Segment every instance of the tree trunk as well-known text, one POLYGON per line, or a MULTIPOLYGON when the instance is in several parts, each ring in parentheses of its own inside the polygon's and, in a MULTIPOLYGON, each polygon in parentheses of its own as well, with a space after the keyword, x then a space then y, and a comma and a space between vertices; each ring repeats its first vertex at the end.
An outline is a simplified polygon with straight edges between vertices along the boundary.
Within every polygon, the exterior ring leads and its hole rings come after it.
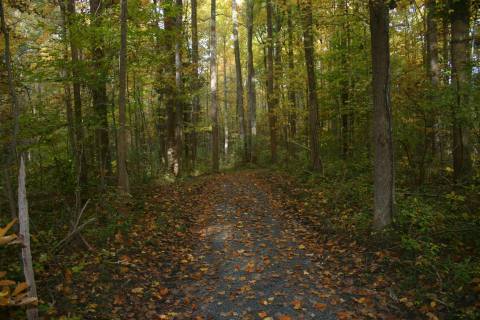
POLYGON ((176 33, 175 38, 175 88, 176 95, 175 104, 175 146, 176 162, 173 172, 175 176, 179 176, 182 170, 183 138, 183 111, 184 103, 182 73, 182 43, 183 35, 182 37, 183 11, 183 4, 182 0, 176 0, 176 5, 175 28, 176 33))
POLYGON ((173 0, 164 0, 164 22, 166 34, 165 41, 164 50, 167 57, 167 62, 165 68, 166 77, 164 85, 167 98, 166 105, 167 121, 166 125, 167 129, 167 164, 170 172, 176 175, 176 171, 178 170, 178 158, 176 144, 176 128, 177 124, 176 115, 176 107, 178 99, 176 89, 176 44, 176 25, 175 6, 173 0))
POLYGON ((9 202, 11 218, 13 219, 17 218, 15 198, 12 177, 13 173, 11 168, 16 168, 17 150, 17 139, 19 128, 19 105, 14 80, 13 65, 12 65, 10 49, 10 36, 8 26, 6 25, 4 3, 3 5, 3 0, 0 0, 0 23, 1 31, 4 36, 4 52, 5 64, 7 68, 7 77, 8 89, 11 102, 11 114, 14 122, 11 131, 10 144, 4 149, 8 149, 6 157, 4 172, 4 181, 5 189, 9 202))
MULTIPOLYGON (((350 153, 352 147, 351 134, 351 120, 353 117, 353 113, 349 110, 350 86, 350 69, 348 60, 350 37, 350 26, 347 18, 344 18, 343 28, 341 32, 341 69, 343 74, 341 78, 341 89, 342 91, 340 95, 341 105, 341 116, 342 126, 341 133, 342 137, 341 141, 342 145, 342 158, 347 159, 350 153)), ((342 10, 345 17, 348 17, 349 11, 348 0, 343 0, 339 9, 342 10)))
POLYGON ((374 170, 374 218, 373 225, 375 229, 381 229, 391 223, 393 214, 394 204, 394 166, 392 132, 392 118, 390 98, 390 60, 389 37, 389 9, 383 0, 370 0, 369 3, 373 74, 373 81, 372 85, 373 93, 374 119, 373 143, 375 147, 374 170))
POLYGON ((227 70, 227 66, 226 43, 226 37, 224 37, 223 42, 223 90, 224 96, 223 107, 224 129, 224 153, 225 161, 228 162, 229 152, 229 136, 228 113, 228 87, 227 70))
POLYGON ((452 84, 455 94, 455 102, 453 108, 453 124, 452 128, 453 144, 453 162, 454 176, 457 181, 469 177, 472 169, 471 152, 469 142, 469 133, 468 116, 465 115, 468 109, 469 99, 469 84, 471 76, 471 66, 469 66, 469 51, 470 53, 469 40, 470 10, 470 0, 463 1, 452 1, 451 6, 451 55, 452 77, 452 84))
MULTIPOLYGON (((37 295, 31 252, 30 239, 29 222, 28 205, 26 191, 26 172, 23 154, 20 157, 20 164, 18 180, 18 199, 19 221, 19 237, 22 242, 22 258, 24 275, 28 286, 28 297, 36 299, 37 295)), ((27 307, 27 316, 28 320, 34 320, 38 319, 38 310, 36 305, 31 305, 27 307)))
POLYGON ((297 128, 297 113, 296 92, 294 76, 295 73, 293 44, 293 32, 292 9, 289 5, 287 16, 288 49, 287 54, 289 74, 288 87, 288 130, 289 148, 288 152, 292 154, 295 159, 296 155, 295 148, 292 142, 295 140, 297 128))
POLYGON ((67 18, 70 34, 70 42, 71 60, 73 65, 72 69, 73 85, 74 113, 74 127, 76 144, 75 145, 76 148, 75 153, 75 165, 78 177, 79 192, 86 187, 87 183, 87 174, 86 159, 84 141, 84 135, 82 113, 81 86, 79 67, 80 58, 79 57, 79 50, 75 41, 72 37, 71 34, 73 27, 73 23, 76 12, 75 9, 75 0, 67 0, 68 20, 67 18))
MULTIPOLYGON (((92 55, 93 63, 92 63, 94 78, 90 87, 92 92, 93 108, 95 112, 95 137, 97 148, 97 158, 102 184, 106 174, 111 174, 111 158, 109 150, 108 100, 107 93, 107 71, 102 61, 105 59, 104 44, 102 40, 93 42, 92 51, 92 55)), ((90 10, 92 18, 92 24, 97 28, 101 27, 104 12, 107 5, 105 1, 97 0, 90 0, 90 10)))
POLYGON ((212 122, 212 168, 213 172, 219 172, 219 135, 218 112, 217 89, 217 48, 216 25, 216 0, 211 0, 211 11, 210 34, 210 90, 211 100, 210 115, 212 122))
MULTIPOLYGON (((75 158, 76 146, 75 136, 74 131, 74 120, 72 103, 71 98, 71 88, 69 82, 67 81, 68 75, 68 69, 64 68, 62 71, 62 76, 64 79, 64 97, 66 110, 68 137, 69 150, 73 158, 75 158)), ((67 16, 66 9, 64 1, 59 1, 59 6, 61 11, 62 27, 62 39, 64 43, 63 54, 63 59, 68 62, 68 41, 67 20, 67 16)))
MULTIPOLYGON (((282 27, 283 11, 282 5, 285 5, 277 2, 274 8, 274 15, 275 19, 274 30, 274 79, 273 84, 274 100, 275 110, 277 110, 274 117, 278 117, 278 113, 282 113, 282 109, 279 109, 280 105, 281 98, 283 94, 282 87, 283 72, 282 59, 282 35, 281 31, 282 27)), ((282 137, 282 131, 285 132, 285 130, 280 130, 277 126, 277 119, 275 124, 277 135, 277 145, 278 143, 278 136, 282 137)), ((284 141, 282 142, 286 143, 286 135, 283 135, 284 141)), ((289 156, 287 153, 287 157, 289 156)))
POLYGON ((317 171, 322 169, 319 146, 318 135, 319 135, 318 128, 318 101, 316 89, 317 89, 315 70, 313 29, 312 0, 305 0, 303 5, 304 21, 304 45, 308 90, 309 139, 310 147, 310 163, 312 170, 317 171))
POLYGON ((232 13, 233 31, 234 53, 235 59, 236 81, 236 106, 238 118, 239 128, 240 141, 243 149, 243 161, 248 163, 249 157, 249 153, 247 139, 248 132, 247 134, 244 110, 244 103, 243 96, 244 92, 243 87, 243 81, 241 64, 240 51, 239 39, 238 32, 238 19, 237 4, 237 0, 232 0, 232 13))
POLYGON ((253 36, 254 0, 247 0, 247 80, 248 102, 248 140, 249 160, 254 162, 255 156, 255 147, 254 147, 256 132, 256 91, 254 79, 255 73, 253 58, 253 36))
POLYGON ((266 58, 267 66, 267 99, 268 113, 270 132, 270 142, 271 162, 276 164, 277 160, 277 130, 276 125, 277 120, 276 113, 277 102, 275 97, 274 88, 274 62, 273 57, 274 53, 273 24, 273 9, 272 0, 266 0, 267 22, 267 54, 266 58))
POLYGON ((197 159, 197 143, 198 145, 197 131, 196 131, 199 119, 200 107, 200 101, 199 92, 198 92, 200 88, 198 74, 199 59, 198 44, 198 37, 197 14, 197 0, 191 0, 191 21, 192 43, 192 53, 193 75, 192 88, 193 92, 192 107, 192 134, 191 138, 192 148, 192 166, 194 170, 197 159))
POLYGON ((121 32, 121 37, 119 61, 119 121, 118 140, 117 163, 118 186, 122 192, 129 193, 129 179, 127 169, 127 143, 126 120, 126 113, 127 67, 127 0, 121 0, 121 16, 120 20, 121 32))

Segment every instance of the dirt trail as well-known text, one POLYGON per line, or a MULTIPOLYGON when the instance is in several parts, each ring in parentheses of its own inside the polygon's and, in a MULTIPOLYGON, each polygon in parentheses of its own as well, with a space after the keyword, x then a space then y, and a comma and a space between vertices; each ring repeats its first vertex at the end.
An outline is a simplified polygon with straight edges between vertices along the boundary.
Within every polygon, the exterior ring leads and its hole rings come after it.
POLYGON ((258 182, 255 175, 243 173, 222 176, 206 186, 204 196, 210 199, 201 221, 195 229, 197 241, 188 258, 187 266, 175 275, 176 286, 167 302, 169 307, 165 314, 178 319, 359 319, 367 318, 382 319, 396 319, 385 306, 385 295, 362 287, 356 287, 348 272, 348 262, 344 265, 336 258, 329 258, 328 249, 311 241, 315 236, 305 227, 293 219, 285 218, 279 205, 258 182))

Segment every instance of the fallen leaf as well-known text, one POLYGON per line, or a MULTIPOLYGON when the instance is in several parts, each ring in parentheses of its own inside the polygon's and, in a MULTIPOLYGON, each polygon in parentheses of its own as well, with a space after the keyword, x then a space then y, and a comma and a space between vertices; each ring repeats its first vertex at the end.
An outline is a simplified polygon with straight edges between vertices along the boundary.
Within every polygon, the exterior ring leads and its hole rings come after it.
POLYGON ((315 303, 314 308, 320 311, 321 311, 325 310, 327 307, 327 305, 322 303, 315 303))
POLYGON ((143 294, 144 288, 140 287, 138 287, 131 290, 131 292, 135 294, 143 294))
POLYGON ((292 301, 292 305, 295 310, 300 310, 301 308, 301 303, 302 305, 301 301, 297 300, 293 300, 295 301, 292 301))

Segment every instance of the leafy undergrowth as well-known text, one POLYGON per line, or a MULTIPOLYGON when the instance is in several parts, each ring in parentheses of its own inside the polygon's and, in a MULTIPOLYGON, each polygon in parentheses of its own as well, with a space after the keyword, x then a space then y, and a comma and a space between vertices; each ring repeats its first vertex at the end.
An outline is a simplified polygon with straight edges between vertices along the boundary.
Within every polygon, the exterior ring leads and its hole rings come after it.
MULTIPOLYGON (((103 202, 93 201, 91 207, 85 214, 85 219, 94 216, 96 221, 82 232, 83 240, 77 237, 57 252, 50 250, 59 241, 50 234, 41 234, 35 242, 35 264, 40 314, 45 319, 138 319, 138 314, 144 314, 146 318, 154 319, 156 314, 154 301, 161 301, 169 295, 170 290, 166 285, 169 271, 179 267, 178 263, 187 256, 191 241, 189 230, 202 200, 200 196, 204 181, 202 177, 194 181, 153 187, 150 185, 133 191, 133 196, 126 198, 112 193, 103 197, 103 202)), ((21 319, 25 317, 22 309, 0 310, 0 319, 21 319)), ((20 271, 13 262, 16 271, 20 271)))
POLYGON ((364 261, 374 261, 374 268, 360 268, 365 272, 380 272, 387 277, 390 287, 389 291, 393 300, 399 302, 405 309, 419 317, 433 319, 478 319, 480 315, 480 262, 479 251, 480 217, 478 209, 478 187, 471 186, 457 193, 447 189, 415 193, 402 190, 397 195, 397 210, 393 226, 381 233, 373 233, 371 229, 372 193, 368 176, 360 174, 354 177, 339 176, 326 178, 314 177, 303 174, 295 176, 281 172, 269 172, 265 175, 269 180, 272 188, 279 194, 283 194, 282 200, 289 212, 317 231, 320 241, 355 245, 360 244, 364 247, 364 261))

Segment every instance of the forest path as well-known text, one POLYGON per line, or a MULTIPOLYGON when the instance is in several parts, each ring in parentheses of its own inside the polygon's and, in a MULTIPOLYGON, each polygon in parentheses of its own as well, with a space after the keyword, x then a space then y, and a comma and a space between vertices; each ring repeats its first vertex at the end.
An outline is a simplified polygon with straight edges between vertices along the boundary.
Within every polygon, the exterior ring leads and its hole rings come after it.
POLYGON ((98 250, 92 251, 79 250, 77 254, 64 254, 40 278, 41 297, 52 306, 51 312, 59 317, 75 315, 80 319, 131 319, 177 320, 238 319, 289 320, 296 319, 414 319, 414 317, 400 316, 402 308, 391 288, 392 281, 383 271, 383 252, 371 252, 343 234, 332 232, 325 234, 326 217, 315 210, 322 210, 321 196, 317 191, 311 199, 300 197, 303 189, 283 176, 264 171, 249 170, 234 173, 210 175, 179 183, 149 187, 138 191, 127 206, 120 207, 115 235, 105 244, 98 236, 107 229, 95 229, 98 250), (308 209, 305 201, 318 201, 314 210, 308 209))
MULTIPOLYGON (((266 183, 250 172, 220 175, 210 181, 203 189, 203 197, 208 200, 198 223, 194 228, 195 243, 186 263, 175 276, 175 288, 167 302, 172 302, 166 313, 178 319, 328 319, 397 318, 389 315, 385 305, 385 296, 370 289, 355 286, 349 268, 351 263, 329 255, 331 245, 316 244, 316 234, 295 220, 283 214, 280 201, 275 200, 266 183)), ((342 254, 358 259, 357 253, 339 249, 342 254)))

